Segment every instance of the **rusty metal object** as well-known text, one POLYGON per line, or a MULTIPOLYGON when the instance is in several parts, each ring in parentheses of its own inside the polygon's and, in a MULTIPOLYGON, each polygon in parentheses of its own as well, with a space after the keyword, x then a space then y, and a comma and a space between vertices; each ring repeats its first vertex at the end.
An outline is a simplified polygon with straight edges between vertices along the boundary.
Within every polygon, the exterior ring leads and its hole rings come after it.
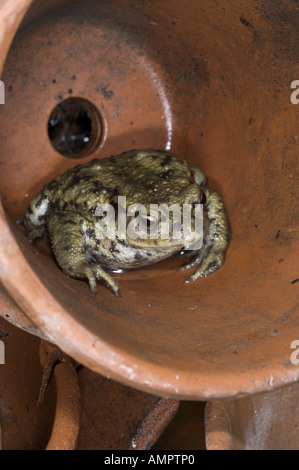
MULTIPOLYGON (((102 374, 148 392, 180 398, 205 399, 236 396, 273 389, 298 380, 299 370, 290 360, 290 345, 299 326, 298 289, 298 268, 294 260, 298 254, 298 203, 294 195, 297 190, 297 109, 290 101, 290 84, 297 76, 298 34, 298 11, 294 2, 230 1, 222 5, 207 0, 150 2, 120 0, 116 2, 87 0, 82 8, 80 1, 33 1, 9 51, 1 76, 7 85, 6 104, 0 107, 0 183, 3 208, 0 213, 0 280, 18 309, 11 315, 19 325, 27 316, 42 334, 84 365, 102 374), (86 282, 67 278, 57 266, 50 251, 42 244, 29 244, 22 229, 15 227, 15 220, 24 213, 30 198, 51 178, 80 162, 129 149, 149 147, 170 149, 189 161, 198 164, 207 174, 209 184, 223 195, 232 228, 232 239, 223 268, 212 276, 187 286, 183 283, 184 275, 177 272, 178 259, 139 271, 116 275, 124 295, 120 300, 100 285, 97 297, 91 294, 86 282), (69 96, 86 98, 98 108, 105 132, 100 145, 90 156, 73 160, 54 151, 47 134, 47 121, 56 104, 69 96)), ((6 20, 0 9, 0 31, 6 20)), ((12 8, 19 3, 11 0, 12 8)))
POLYGON ((255 395, 237 400, 216 400, 206 405, 206 445, 208 450, 299 450, 298 436, 299 418, 299 383, 273 391, 255 395))
POLYGON ((84 450, 141 450, 150 449, 176 414, 179 404, 177 400, 162 398, 135 390, 108 379, 83 367, 78 373, 81 397, 81 411, 80 432, 78 438, 77 449, 84 450))
POLYGON ((43 372, 47 362, 43 359, 43 368, 40 363, 40 346, 45 351, 50 350, 53 346, 37 337, 15 327, 0 317, 0 340, 4 343, 5 357, 5 363, 0 365, 1 380, 0 385, 0 409, 1 439, 0 448, 7 450, 60 449, 74 449, 79 431, 79 416, 80 412, 78 378, 69 358, 63 356, 63 361, 55 366, 53 376, 44 392, 42 401, 38 404, 38 398, 43 379, 43 372))

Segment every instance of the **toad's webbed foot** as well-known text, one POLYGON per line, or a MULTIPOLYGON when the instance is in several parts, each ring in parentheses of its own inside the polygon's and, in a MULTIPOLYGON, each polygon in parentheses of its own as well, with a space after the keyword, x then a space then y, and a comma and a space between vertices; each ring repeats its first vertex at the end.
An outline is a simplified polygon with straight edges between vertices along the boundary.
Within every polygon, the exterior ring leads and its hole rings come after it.
POLYGON ((85 268, 85 275, 88 280, 90 287, 91 291, 95 294, 97 293, 97 287, 96 280, 104 280, 108 287, 112 290, 116 297, 121 297, 120 291, 118 286, 115 280, 106 272, 99 266, 97 266, 91 267, 89 266, 85 268))
POLYGON ((27 231, 27 236, 28 240, 30 243, 37 239, 42 239, 42 241, 49 244, 49 238, 45 223, 38 225, 34 225, 25 217, 23 219, 23 217, 16 220, 16 224, 23 224, 27 231))
POLYGON ((205 209, 207 212, 210 223, 208 232, 204 240, 203 247, 197 252, 195 252, 195 258, 180 268, 181 271, 187 270, 200 265, 200 268, 191 276, 185 280, 186 284, 192 282, 202 277, 206 277, 218 270, 223 265, 225 252, 228 246, 230 238, 230 230, 229 223, 222 200, 216 191, 206 188, 205 187, 206 201, 205 209))
POLYGON ((97 280, 103 280, 118 298, 120 295, 119 288, 116 282, 101 266, 95 255, 92 245, 92 241, 87 234, 88 231, 89 221, 75 211, 58 211, 49 218, 48 228, 50 236, 52 248, 57 262, 65 274, 75 278, 87 278, 89 283, 90 288, 93 293, 97 293, 97 280))

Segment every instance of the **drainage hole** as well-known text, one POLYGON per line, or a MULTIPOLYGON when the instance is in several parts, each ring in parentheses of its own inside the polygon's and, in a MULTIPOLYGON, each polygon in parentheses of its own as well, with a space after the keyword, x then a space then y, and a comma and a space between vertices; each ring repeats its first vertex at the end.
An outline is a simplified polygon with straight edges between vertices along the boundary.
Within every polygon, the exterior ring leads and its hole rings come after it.
POLYGON ((52 145, 56 151, 67 157, 78 158, 86 156, 93 152, 100 142, 102 134, 102 121, 99 113, 96 107, 88 100, 81 98, 72 97, 61 101, 53 110, 48 121, 48 134, 52 145))

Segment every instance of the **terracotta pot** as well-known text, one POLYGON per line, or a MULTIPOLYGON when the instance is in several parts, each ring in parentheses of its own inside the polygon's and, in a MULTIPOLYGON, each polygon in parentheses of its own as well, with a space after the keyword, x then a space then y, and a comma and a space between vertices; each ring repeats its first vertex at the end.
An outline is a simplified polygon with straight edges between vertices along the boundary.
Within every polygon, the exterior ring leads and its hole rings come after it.
POLYGON ((148 450, 154 445, 175 416, 179 406, 179 401, 171 399, 162 398, 136 390, 113 381, 82 367, 78 373, 81 409, 80 428, 76 450, 148 450))
POLYGON ((56 404, 55 415, 51 435, 46 447, 46 450, 74 450, 76 447, 77 439, 79 434, 80 416, 79 386, 76 372, 73 366, 68 361, 56 364, 54 371, 54 378, 56 385, 56 404))
POLYGON ((65 359, 62 363, 56 365, 53 375, 45 392, 42 400, 38 400, 43 378, 43 368, 40 363, 40 344, 49 349, 49 344, 37 337, 27 333, 0 318, 0 340, 4 344, 5 356, 5 363, 0 365, 1 380, 0 385, 0 424, 1 434, 0 447, 4 450, 14 450, 53 449, 70 450, 75 448, 79 429, 79 416, 80 412, 79 397, 79 389, 77 375, 69 359, 65 359))
POLYGON ((298 436, 299 416, 299 383, 277 390, 236 400, 217 400, 206 405, 206 445, 208 450, 299 450, 298 436))
POLYGON ((89 0, 84 3, 74 1, 5 1, 0 14, 0 32, 8 22, 1 37, 1 52, 11 46, 5 62, 2 52, 2 79, 6 85, 6 104, 0 107, 1 209, 0 232, 0 279, 15 305, 9 319, 27 328, 29 318, 42 334, 80 362, 95 371, 151 393, 191 399, 227 397, 274 389, 299 379, 299 368, 290 361, 291 345, 299 325, 297 267, 294 261, 298 254, 297 149, 297 107, 290 102, 291 82, 297 78, 298 32, 298 11, 294 2, 251 1, 211 2, 207 0, 170 0, 162 2, 89 0), (132 148, 169 148, 189 161, 198 164, 208 175, 208 184, 223 195, 231 224, 232 238, 223 268, 210 277, 188 285, 183 284, 185 274, 176 272, 181 260, 176 259, 143 270, 115 276, 120 285, 123 298, 117 299, 102 285, 93 296, 86 282, 68 278, 59 269, 51 253, 42 243, 30 245, 21 227, 15 227, 15 220, 23 215, 32 196, 52 177, 79 163, 132 148), (99 112, 102 136, 89 155, 75 159, 64 157, 51 144, 47 130, 49 116, 58 103, 71 96, 89 100, 99 112), (25 6, 29 7, 19 27, 25 6))

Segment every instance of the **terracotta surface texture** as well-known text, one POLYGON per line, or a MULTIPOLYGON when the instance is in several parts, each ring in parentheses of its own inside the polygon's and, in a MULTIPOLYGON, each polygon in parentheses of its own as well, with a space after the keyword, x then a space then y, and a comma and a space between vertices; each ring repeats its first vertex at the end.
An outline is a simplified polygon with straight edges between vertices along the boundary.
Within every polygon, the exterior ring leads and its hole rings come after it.
POLYGON ((205 413, 206 431, 206 445, 208 450, 299 450, 298 436, 299 416, 299 383, 273 391, 255 395, 237 400, 216 400, 207 404, 205 413))
POLYGON ((56 402, 55 417, 51 434, 45 450, 74 450, 76 447, 79 431, 80 421, 80 394, 77 374, 75 370, 67 360, 56 365, 54 371, 54 377, 56 384, 56 402))
POLYGON ((11 45, 5 61, 2 52, 1 77, 6 87, 6 104, 0 107, 0 187, 2 203, 0 213, 0 249, 1 311, 12 322, 45 337, 88 368, 136 388, 162 396, 192 399, 206 399, 235 396, 275 389, 298 380, 299 367, 291 362, 291 344, 296 338, 299 326, 298 217, 298 109, 290 100, 292 80, 298 79, 298 6, 296 2, 248 1, 211 2, 207 0, 127 1, 74 1, 32 1, 19 27, 23 6, 31 2, 6 1, 0 3, 0 32, 7 21, 7 9, 10 4, 10 33, 0 34, 0 50, 11 45), (223 197, 231 225, 232 237, 223 268, 208 278, 186 285, 183 281, 186 275, 177 271, 181 261, 176 258, 142 270, 115 275, 123 296, 117 299, 103 285, 99 285, 97 296, 92 294, 86 282, 66 277, 58 267, 50 250, 41 242, 29 244, 24 229, 14 223, 24 213, 30 200, 51 178, 77 164, 134 148, 147 147, 169 149, 202 168, 208 177, 208 185, 215 188, 223 197), (105 131, 100 144, 86 158, 68 159, 54 150, 47 133, 48 118, 57 104, 70 96, 87 99, 98 108, 105 131))
POLYGON ((77 450, 149 450, 155 443, 176 414, 179 404, 177 400, 162 398, 135 390, 108 379, 83 367, 78 373, 81 398, 81 409, 80 430, 77 445, 77 450))
POLYGON ((50 345, 36 336, 22 331, 0 317, 0 340, 4 347, 4 364, 0 363, 0 419, 1 433, 0 448, 4 450, 12 450, 75 449, 79 428, 79 421, 80 411, 78 378, 69 358, 64 357, 63 362, 53 366, 49 382, 43 394, 42 400, 39 400, 41 388, 43 383, 44 369, 40 362, 40 346, 43 345, 43 349, 49 349, 50 345))

